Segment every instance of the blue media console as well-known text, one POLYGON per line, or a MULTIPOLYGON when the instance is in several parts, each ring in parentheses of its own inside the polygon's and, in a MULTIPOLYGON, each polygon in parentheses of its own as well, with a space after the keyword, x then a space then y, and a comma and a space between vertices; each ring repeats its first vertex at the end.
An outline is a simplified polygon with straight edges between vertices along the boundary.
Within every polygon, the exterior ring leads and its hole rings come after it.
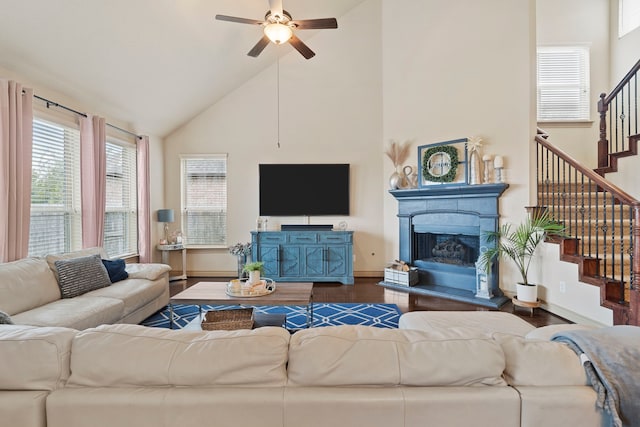
POLYGON ((252 231, 252 257, 254 261, 262 261, 264 265, 264 276, 280 282, 340 282, 344 284, 353 284, 353 231, 301 230, 286 230, 284 231, 268 231, 264 232, 252 231))

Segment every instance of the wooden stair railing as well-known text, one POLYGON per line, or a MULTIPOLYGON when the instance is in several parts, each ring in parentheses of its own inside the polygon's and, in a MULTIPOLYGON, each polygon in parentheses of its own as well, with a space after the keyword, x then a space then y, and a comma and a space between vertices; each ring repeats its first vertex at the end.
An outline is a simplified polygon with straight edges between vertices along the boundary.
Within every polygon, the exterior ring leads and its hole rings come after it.
POLYGON ((580 281, 600 287, 601 305, 613 310, 614 324, 640 325, 640 244, 634 244, 640 241, 640 202, 589 168, 585 166, 549 142, 547 133, 539 129, 535 140, 537 144, 537 165, 536 174, 538 190, 538 207, 547 209, 554 219, 563 223, 570 237, 559 239, 561 260, 578 264, 580 281))
POLYGON ((638 112, 640 101, 640 94, 638 90, 638 74, 640 70, 640 59, 608 95, 602 92, 598 105, 598 110, 600 117, 599 127, 600 131, 598 145, 598 167, 594 170, 602 176, 610 172, 616 172, 618 168, 618 159, 627 156, 636 155, 638 151, 638 144, 640 140, 638 112))

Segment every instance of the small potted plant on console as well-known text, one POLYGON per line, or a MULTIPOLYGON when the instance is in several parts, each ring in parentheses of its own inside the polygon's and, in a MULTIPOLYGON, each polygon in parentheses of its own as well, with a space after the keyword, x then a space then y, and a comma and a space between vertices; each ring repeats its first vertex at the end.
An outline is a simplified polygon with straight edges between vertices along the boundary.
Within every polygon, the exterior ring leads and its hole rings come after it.
POLYGON ((517 225, 506 223, 497 230, 484 233, 487 243, 496 245, 482 253, 480 260, 486 267, 488 273, 494 259, 501 258, 512 260, 519 272, 522 281, 517 284, 517 297, 518 301, 537 303, 537 285, 529 282, 528 277, 528 271, 536 248, 549 236, 564 236, 564 226, 551 218, 548 212, 544 211, 530 214, 525 221, 517 225))

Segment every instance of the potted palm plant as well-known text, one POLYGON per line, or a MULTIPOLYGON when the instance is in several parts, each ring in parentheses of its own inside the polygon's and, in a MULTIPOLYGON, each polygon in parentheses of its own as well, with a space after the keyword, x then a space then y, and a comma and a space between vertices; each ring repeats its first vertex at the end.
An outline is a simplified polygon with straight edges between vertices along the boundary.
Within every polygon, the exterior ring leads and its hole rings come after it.
POLYGON ((506 223, 497 230, 484 233, 490 248, 481 254, 480 261, 485 267, 488 273, 493 260, 501 258, 512 260, 520 274, 522 282, 517 283, 517 299, 526 302, 537 302, 537 285, 529 282, 528 273, 532 258, 537 247, 549 236, 564 236, 564 226, 552 219, 547 211, 535 215, 531 215, 523 222, 517 225, 506 223))

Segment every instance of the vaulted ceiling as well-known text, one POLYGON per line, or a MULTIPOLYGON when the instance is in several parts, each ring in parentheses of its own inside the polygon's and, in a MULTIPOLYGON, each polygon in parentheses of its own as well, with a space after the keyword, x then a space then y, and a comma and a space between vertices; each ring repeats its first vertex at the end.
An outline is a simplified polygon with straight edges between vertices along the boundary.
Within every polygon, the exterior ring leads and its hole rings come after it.
MULTIPOLYGON (((278 54, 291 53, 300 56, 289 46, 268 46, 257 59, 245 55, 262 35, 260 27, 214 20, 216 13, 262 20, 270 4, 265 0, 0 0, 0 67, 15 73, 33 84, 63 94, 83 105, 91 106, 96 111, 89 111, 127 125, 137 132, 165 136, 275 61, 278 54)), ((296 19, 338 17, 338 29, 324 31, 340 31, 340 16, 364 0, 283 0, 284 8, 296 19)), ((313 50, 314 31, 305 31, 298 34, 313 50)))

